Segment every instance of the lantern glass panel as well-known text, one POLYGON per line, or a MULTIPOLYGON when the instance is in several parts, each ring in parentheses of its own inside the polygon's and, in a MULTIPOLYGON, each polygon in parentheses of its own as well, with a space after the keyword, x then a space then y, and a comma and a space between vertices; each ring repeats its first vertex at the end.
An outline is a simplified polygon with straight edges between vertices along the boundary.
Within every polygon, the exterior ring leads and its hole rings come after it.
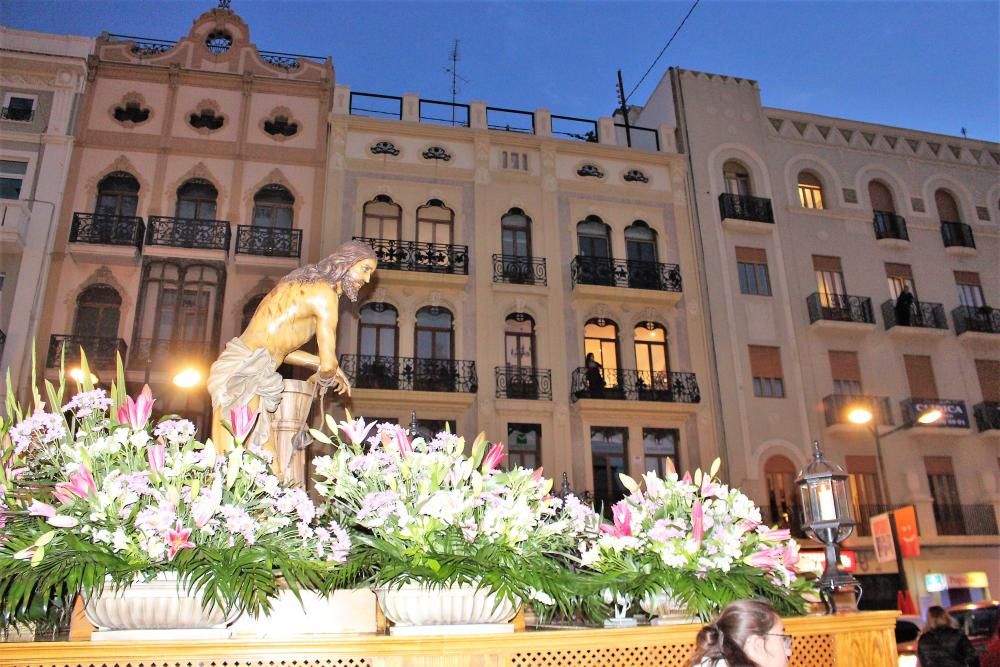
POLYGON ((840 478, 835 478, 831 481, 837 509, 837 516, 839 520, 845 522, 854 521, 853 510, 850 500, 850 493, 846 479, 840 478))

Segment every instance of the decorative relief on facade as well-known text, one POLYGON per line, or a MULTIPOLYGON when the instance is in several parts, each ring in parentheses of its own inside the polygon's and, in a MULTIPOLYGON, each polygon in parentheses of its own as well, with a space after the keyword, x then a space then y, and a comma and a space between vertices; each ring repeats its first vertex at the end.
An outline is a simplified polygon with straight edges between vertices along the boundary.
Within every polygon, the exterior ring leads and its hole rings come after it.
POLYGON ((299 123, 293 119, 293 115, 290 109, 286 107, 277 107, 270 113, 268 117, 262 120, 260 126, 263 132, 269 135, 275 140, 282 141, 297 134, 299 130, 299 123))
POLYGON ((925 208, 923 199, 915 197, 911 198, 911 205, 913 210, 920 213, 925 212, 925 208))
POLYGON ((976 207, 977 215, 978 219, 984 221, 989 221, 990 219, 989 211, 987 207, 979 206, 976 207))
POLYGON ((226 121, 226 117, 222 113, 218 103, 213 100, 206 99, 199 102, 195 107, 196 111, 191 112, 188 117, 188 122, 190 126, 201 133, 206 134, 222 128, 226 121))
POLYGON ((422 152, 422 158, 429 160, 437 160, 450 161, 452 156, 442 147, 438 146, 431 146, 422 152))
POLYGON ((624 181, 631 182, 647 183, 650 181, 641 170, 635 169, 631 169, 626 172, 623 177, 624 181))
POLYGON ((846 203, 854 204, 858 204, 858 197, 856 189, 850 188, 843 188, 843 198, 846 203))
POLYGON ((577 175, 584 177, 604 178, 604 172, 600 170, 600 168, 595 165, 588 163, 580 167, 577 171, 577 175))
POLYGON ((108 111, 114 120, 129 128, 139 125, 149 120, 152 115, 152 109, 147 105, 143 96, 137 92, 132 92, 125 94, 118 104, 113 105, 108 111))
POLYGON ((378 141, 370 147, 370 152, 375 155, 381 155, 400 156, 400 151, 392 142, 388 141, 378 141))

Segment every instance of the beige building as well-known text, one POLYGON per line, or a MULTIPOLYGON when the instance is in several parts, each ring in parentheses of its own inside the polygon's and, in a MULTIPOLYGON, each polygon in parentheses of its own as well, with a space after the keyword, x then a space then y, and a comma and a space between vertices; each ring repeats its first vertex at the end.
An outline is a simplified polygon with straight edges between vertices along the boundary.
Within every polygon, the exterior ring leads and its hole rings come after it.
MULTIPOLYGON (((679 150, 688 157, 708 301, 720 405, 711 406, 721 425, 721 448, 728 453, 731 483, 748 490, 772 517, 798 527, 799 502, 793 480, 810 455, 812 439, 821 439, 826 454, 850 473, 859 528, 846 545, 858 549, 861 575, 895 572, 895 564, 875 562, 867 518, 891 505, 913 504, 917 513, 923 554, 907 564, 910 589, 924 601, 960 602, 1000 592, 998 461, 1000 438, 1000 340, 1000 146, 992 143, 763 107, 756 81, 673 69, 666 74, 644 108, 633 109, 636 124, 677 121, 679 150), (879 424, 889 498, 881 489, 874 433, 846 419, 850 408, 859 403, 870 408, 879 424), (943 410, 945 417, 933 426, 911 426, 917 416, 933 406, 943 410)), ((895 600, 895 577, 865 578, 871 596, 895 600)))
MULTIPOLYGON (((15 30, 0 25, 0 200, 0 369, 10 368, 16 387, 30 370, 30 345, 37 332, 37 324, 49 272, 49 255, 56 237, 57 209, 63 198, 73 144, 72 132, 86 80, 86 64, 94 43, 94 39, 15 30)), ((6 385, 0 380, 0 402, 6 393, 6 385)))

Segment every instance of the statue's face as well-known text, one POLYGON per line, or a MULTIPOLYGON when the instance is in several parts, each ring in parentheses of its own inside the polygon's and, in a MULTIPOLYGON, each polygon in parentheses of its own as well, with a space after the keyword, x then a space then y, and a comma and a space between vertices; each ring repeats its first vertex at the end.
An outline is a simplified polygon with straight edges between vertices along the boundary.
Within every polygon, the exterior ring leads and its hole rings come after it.
POLYGON ((375 271, 377 264, 376 260, 372 259, 364 259, 354 264, 342 280, 342 289, 344 294, 353 302, 357 301, 360 288, 365 284, 369 283, 373 272, 375 271))

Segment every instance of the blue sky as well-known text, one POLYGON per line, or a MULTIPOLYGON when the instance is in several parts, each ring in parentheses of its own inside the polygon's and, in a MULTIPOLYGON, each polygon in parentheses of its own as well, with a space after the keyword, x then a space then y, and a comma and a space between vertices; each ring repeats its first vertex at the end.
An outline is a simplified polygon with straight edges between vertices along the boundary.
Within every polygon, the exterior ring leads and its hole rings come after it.
MULTIPOLYGON (((631 2, 336 2, 325 0, 232 0, 232 7, 249 23, 252 39, 264 50, 332 56, 338 81, 357 91, 398 95, 410 91, 429 99, 450 99, 449 54, 454 39, 459 39, 459 101, 483 100, 491 105, 528 110, 545 107, 557 114, 592 118, 609 114, 615 105, 616 70, 622 69, 627 92, 632 90, 691 6, 691 1, 631 2)), ((1000 2, 727 2, 702 0, 661 60, 629 101, 641 105, 669 65, 759 80, 764 105, 954 135, 965 127, 970 138, 1000 141, 1000 2)), ((16 28, 93 36, 103 31, 173 40, 185 35, 196 16, 217 3, 180 0, 0 0, 0 23, 16 28)))

